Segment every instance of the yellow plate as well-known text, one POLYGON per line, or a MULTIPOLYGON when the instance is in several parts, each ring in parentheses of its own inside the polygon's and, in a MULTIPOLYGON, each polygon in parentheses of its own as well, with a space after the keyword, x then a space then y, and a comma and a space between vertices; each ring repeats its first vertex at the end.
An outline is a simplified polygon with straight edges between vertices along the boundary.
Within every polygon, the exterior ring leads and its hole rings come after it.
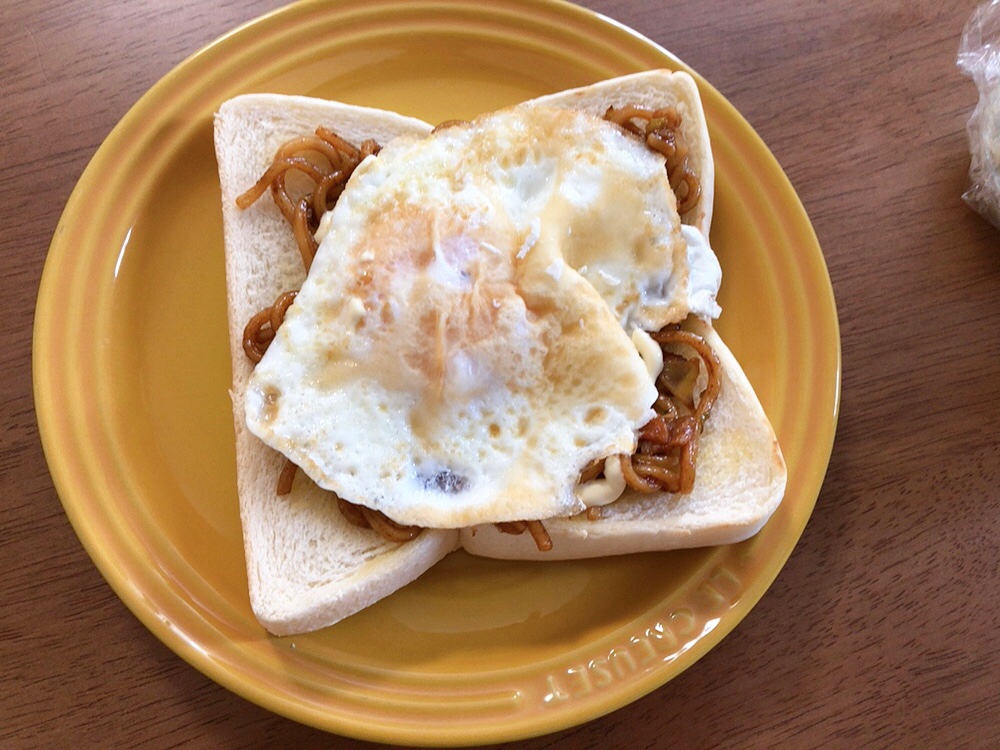
POLYGON ((524 0, 349 0, 293 5, 241 28, 188 59, 150 90, 111 133, 75 188, 53 238, 39 294, 34 339, 35 396, 47 459, 66 512, 92 558, 120 597, 153 633, 191 664, 238 694, 288 717, 335 732, 383 741, 444 744, 499 742, 569 727, 624 705, 675 677, 721 640, 764 594, 797 542, 814 505, 832 448, 839 397, 839 334, 832 292, 821 251, 799 200, 772 155, 744 120, 712 87, 699 78, 717 161, 717 200, 713 236, 724 270, 720 330, 747 370, 776 429, 790 469, 786 500, 757 538, 735 546, 568 563, 510 564, 454 554, 413 585, 335 627, 297 638, 272 638, 256 623, 249 608, 235 488, 220 207, 212 138, 212 113, 224 99, 248 91, 310 94, 396 110, 431 121, 464 117, 541 94, 643 69, 685 67, 676 58, 628 29, 572 5, 524 0))

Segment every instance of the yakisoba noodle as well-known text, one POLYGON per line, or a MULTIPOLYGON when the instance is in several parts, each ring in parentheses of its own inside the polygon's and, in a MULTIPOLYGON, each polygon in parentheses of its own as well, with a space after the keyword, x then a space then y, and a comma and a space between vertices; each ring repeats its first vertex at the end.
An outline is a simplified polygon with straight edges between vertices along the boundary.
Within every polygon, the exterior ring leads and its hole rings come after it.
POLYGON ((538 550, 543 552, 552 550, 552 541, 542 521, 538 520, 533 520, 529 521, 523 521, 501 522, 494 524, 498 530, 504 533, 516 535, 523 534, 526 530, 532 537, 538 550))
POLYGON ((344 518, 354 525, 364 528, 370 528, 387 540, 400 543, 410 541, 420 534, 422 530, 419 526, 405 526, 396 523, 379 511, 351 503, 336 495, 338 507, 344 518))
MULTIPOLYGON (((636 452, 618 456, 627 487, 640 492, 690 493, 694 483, 698 438, 721 385, 718 359, 703 338, 672 325, 651 336, 661 346, 688 346, 697 356, 692 359, 664 350, 665 367, 656 383, 659 396, 653 408, 658 414, 640 430, 636 452), (694 386, 701 367, 703 363, 708 381, 695 405, 694 386)), ((280 146, 270 167, 251 188, 235 200, 243 210, 258 200, 269 188, 275 203, 291 227, 307 272, 318 247, 314 236, 323 215, 334 207, 355 168, 369 155, 377 155, 381 147, 373 140, 365 140, 358 148, 322 125, 312 136, 297 137, 280 146), (294 199, 288 190, 287 176, 295 170, 313 182, 313 189, 294 199)), ((673 107, 651 110, 629 105, 606 110, 605 118, 643 140, 650 149, 664 156, 669 183, 677 199, 678 214, 686 214, 699 202, 701 185, 688 160, 689 150, 679 130, 681 118, 673 107)), ((243 333, 243 349, 254 365, 261 360, 298 291, 288 291, 251 318, 243 333)), ((349 523, 371 529, 389 541, 406 542, 421 534, 421 527, 399 525, 380 512, 337 497, 338 508, 349 523)), ((495 523, 500 532, 514 534, 530 533, 540 551, 549 551, 553 544, 541 520, 495 523)), ((278 479, 277 495, 289 494, 298 468, 288 459, 278 479)), ((603 475, 605 459, 596 460, 583 470, 579 482, 586 483, 603 475)), ((600 507, 592 507, 585 513, 592 521, 600 518, 600 507)), ((461 125, 463 121, 451 120, 439 124, 435 130, 461 125)))
POLYGON ((242 343, 245 354, 255 364, 261 360, 277 330, 283 321, 285 313, 297 295, 297 290, 281 293, 272 306, 265 308, 253 316, 244 330, 242 343))
POLYGON ((242 209, 249 208, 269 187, 275 203, 292 228, 305 267, 308 272, 317 246, 314 236, 322 215, 334 206, 354 170, 366 156, 378 154, 381 147, 374 139, 366 140, 356 147, 329 129, 319 126, 312 136, 297 137, 283 144, 276 153, 272 164, 252 187, 237 198, 236 203, 242 209), (289 194, 285 179, 290 171, 298 171, 311 179, 314 184, 312 192, 295 199, 289 194))

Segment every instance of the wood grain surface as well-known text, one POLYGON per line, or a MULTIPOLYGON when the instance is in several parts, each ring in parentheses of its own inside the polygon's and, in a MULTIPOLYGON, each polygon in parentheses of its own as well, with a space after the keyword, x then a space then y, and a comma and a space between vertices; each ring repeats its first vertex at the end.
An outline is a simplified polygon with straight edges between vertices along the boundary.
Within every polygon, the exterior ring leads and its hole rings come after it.
MULTIPOLYGON (((678 678, 632 705, 573 730, 510 745, 517 748, 1000 747, 1000 234, 962 203, 969 161, 965 124, 976 101, 975 87, 954 65, 959 37, 975 3, 932 0, 770 0, 738 4, 723 0, 586 0, 585 5, 621 21, 673 51, 711 81, 747 118, 774 152, 800 194, 824 249, 839 307, 843 352, 842 413, 829 471, 813 517, 787 565, 763 600, 723 643, 678 678)), ((307 728, 254 706, 210 681, 163 646, 121 603, 90 561, 62 510, 42 454, 33 407, 30 362, 33 308, 48 244, 70 190, 104 137, 146 89, 191 53, 236 26, 280 5, 272 0, 31 1, 0 6, 4 43, 0 52, 0 306, 0 382, 3 388, 0 458, 0 747, 268 748, 375 747, 307 728)))

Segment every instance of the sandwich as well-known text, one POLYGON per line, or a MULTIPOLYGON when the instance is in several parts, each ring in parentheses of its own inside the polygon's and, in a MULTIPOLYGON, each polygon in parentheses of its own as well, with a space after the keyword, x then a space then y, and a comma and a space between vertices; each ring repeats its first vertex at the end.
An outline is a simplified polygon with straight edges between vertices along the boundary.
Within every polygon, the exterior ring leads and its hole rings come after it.
POLYGON ((654 71, 538 99, 465 122, 429 124, 389 112, 300 97, 251 94, 224 103, 216 116, 216 145, 223 202, 239 497, 252 610, 266 629, 281 636, 327 626, 388 595, 458 548, 490 557, 561 559, 737 541, 758 531, 782 498, 785 468, 773 432, 742 370, 711 327, 721 272, 708 244, 714 176, 708 137, 694 81, 684 74, 654 71))

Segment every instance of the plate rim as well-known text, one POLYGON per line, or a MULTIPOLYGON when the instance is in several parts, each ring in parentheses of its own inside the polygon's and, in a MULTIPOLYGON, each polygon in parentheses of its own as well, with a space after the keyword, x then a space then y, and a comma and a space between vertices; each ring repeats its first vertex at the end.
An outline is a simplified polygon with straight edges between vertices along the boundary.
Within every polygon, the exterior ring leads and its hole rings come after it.
MULTIPOLYGON (((81 191, 94 181, 94 170, 117 137, 140 122, 140 114, 195 62, 226 51, 227 45, 238 45, 242 34, 289 14, 322 8, 320 3, 303 0, 245 22, 184 59, 148 90, 127 112, 93 155, 67 202, 54 233, 40 283, 36 305, 32 349, 33 387, 43 449, 62 505, 91 559, 120 599, 157 638, 209 678, 246 699, 285 716, 321 729, 384 742, 494 742, 527 737, 562 729, 616 710, 679 675, 683 668, 660 680, 656 673, 631 682, 599 711, 566 711, 570 719, 536 722, 526 731, 442 737, 436 727, 430 736, 423 730, 368 732, 346 726, 332 726, 280 695, 262 693, 240 683, 236 676, 174 631, 162 627, 155 614, 142 606, 141 592, 106 569, 110 564, 104 550, 99 549, 89 520, 81 517, 80 509, 69 500, 73 492, 71 477, 60 451, 52 405, 43 365, 47 364, 45 348, 45 318, 58 270, 60 238, 74 215, 81 191)), ((611 25, 672 63, 671 67, 692 70, 667 50, 638 32, 602 14, 558 0, 529 3, 518 1, 510 3, 525 7, 543 7, 552 12, 568 12, 599 25, 611 25)), ((835 386, 832 426, 822 452, 826 458, 805 516, 807 522, 813 510, 832 451, 840 407, 841 343, 832 286, 821 250, 818 259, 824 272, 836 335, 835 386)), ((732 624, 706 636, 697 656, 686 668, 718 644, 752 610, 785 565, 806 526, 804 521, 784 555, 767 567, 770 572, 759 593, 732 624)), ((753 137, 760 138, 737 110, 696 72, 692 71, 703 93, 717 99, 720 106, 727 107, 753 137)), ((795 212, 805 223, 818 250, 820 245, 805 210, 789 181, 795 212)), ((768 147, 760 139, 759 146, 788 181, 768 147)), ((469 7, 469 0, 436 3, 441 7, 469 7)), ((397 5, 400 0, 387 0, 382 4, 397 5)))

